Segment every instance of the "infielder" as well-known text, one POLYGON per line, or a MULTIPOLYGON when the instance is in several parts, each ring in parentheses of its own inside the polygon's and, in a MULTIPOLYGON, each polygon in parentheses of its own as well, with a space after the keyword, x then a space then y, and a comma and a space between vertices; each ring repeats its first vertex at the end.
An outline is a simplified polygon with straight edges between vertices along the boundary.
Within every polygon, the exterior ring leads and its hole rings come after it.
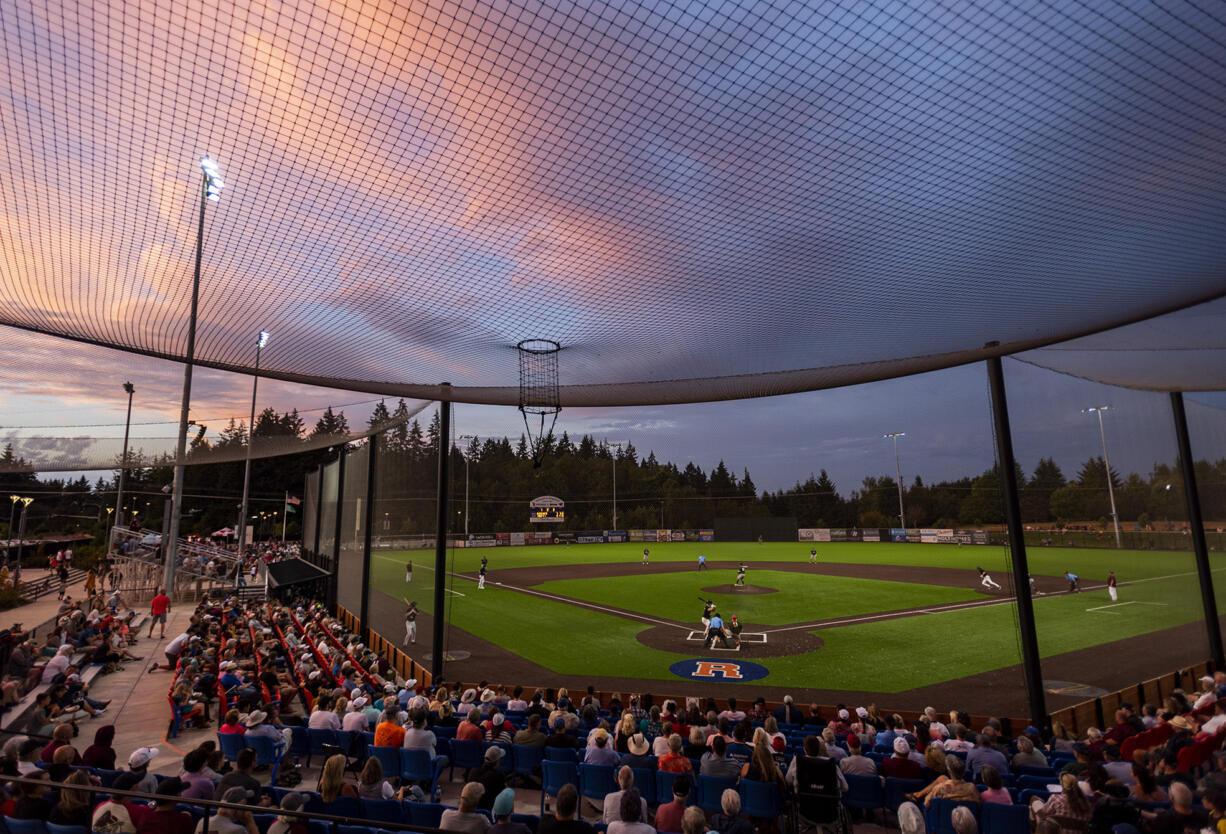
POLYGON ((1118 600, 1117 581, 1113 571, 1109 571, 1107 582, 1108 591, 1111 599, 1114 602, 1118 600))
POLYGON ((817 564, 817 553, 815 548, 811 550, 809 556, 809 562, 812 566, 817 564))
POLYGON ((487 560, 483 558, 482 563, 479 569, 478 582, 477 589, 485 589, 485 584, 487 572, 487 560))
POLYGON ((990 588, 1001 589, 1001 586, 993 580, 990 576, 981 566, 977 568, 979 574, 981 587, 990 588))
POLYGON ((649 549, 645 547, 643 551, 641 564, 645 566, 649 564, 649 549))

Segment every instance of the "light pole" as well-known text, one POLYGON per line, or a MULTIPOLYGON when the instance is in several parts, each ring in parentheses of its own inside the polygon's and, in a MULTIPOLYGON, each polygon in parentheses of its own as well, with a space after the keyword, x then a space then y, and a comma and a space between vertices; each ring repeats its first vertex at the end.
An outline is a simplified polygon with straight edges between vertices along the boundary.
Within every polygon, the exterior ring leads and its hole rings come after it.
MULTIPOLYGON (((617 459, 617 455, 611 455, 613 464, 612 517, 612 529, 617 530, 617 493, 616 489, 617 459)), ((606 438, 605 443, 606 447, 616 447, 620 453, 623 449, 623 445, 619 442, 614 442, 610 443, 606 438)))
POLYGON ((20 517, 16 566, 15 570, 13 583, 15 588, 20 578, 21 568, 21 563, 23 552, 28 510, 28 506, 34 501, 34 497, 18 497, 23 506, 22 512, 20 517))
POLYGON ((1099 426, 1109 495, 1110 507, 1117 549, 1122 549, 1122 540, 1114 496, 1111 469, 1108 454, 1102 415, 1104 411, 1109 410, 1113 407, 1109 404, 1082 409, 1082 413, 1096 413, 1099 426))
POLYGON ((898 447, 898 438, 904 436, 906 432, 894 432, 883 435, 885 438, 889 438, 893 440, 894 450, 896 462, 896 474, 898 493, 900 517, 900 525, 905 533, 906 528, 901 475, 898 447))
POLYGON ((167 593, 173 596, 177 551, 181 514, 181 506, 184 482, 187 438, 198 307, 198 301, 202 262, 205 211, 208 202, 219 202, 221 190, 224 186, 217 164, 207 156, 200 160, 200 166, 203 173, 200 200, 195 266, 193 276, 180 420, 173 486, 171 514, 168 528, 163 538, 165 547, 165 568, 163 584, 167 593))
POLYGON ((21 500, 21 496, 17 495, 10 495, 11 505, 9 526, 8 527, 8 540, 6 548, 4 560, 6 564, 10 555, 9 552, 12 548, 13 538, 13 527, 15 515, 15 510, 17 503, 21 500))
MULTIPOLYGON (((464 525, 465 539, 467 541, 469 534, 469 457, 466 453, 464 456, 465 462, 465 494, 464 517, 464 525)), ((470 435, 460 435, 458 439, 470 439, 475 441, 479 439, 478 436, 470 435)))
POLYGON ((252 399, 246 453, 246 458, 240 519, 238 534, 239 553, 242 554, 246 544, 246 530, 245 521, 247 516, 254 435, 254 427, 261 351, 268 343, 270 339, 270 332, 260 329, 256 341, 252 399))
MULTIPOLYGON (((125 424, 125 433, 122 452, 118 487, 115 508, 115 526, 122 526, 123 522, 122 510, 128 462, 128 451, 130 424, 134 386, 129 380, 123 384, 123 389, 128 395, 127 417, 125 424)), ((111 544, 108 540, 108 549, 111 544)))

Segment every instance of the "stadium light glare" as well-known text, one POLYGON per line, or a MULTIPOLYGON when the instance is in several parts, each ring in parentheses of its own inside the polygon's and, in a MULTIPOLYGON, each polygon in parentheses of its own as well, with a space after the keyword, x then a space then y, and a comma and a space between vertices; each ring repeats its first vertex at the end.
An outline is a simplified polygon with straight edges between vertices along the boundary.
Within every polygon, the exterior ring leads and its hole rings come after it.
POLYGON ((1122 549, 1122 540, 1114 494, 1110 464, 1108 454, 1102 415, 1104 411, 1113 410, 1110 404, 1087 407, 1081 410, 1083 414, 1092 413, 1096 414, 1100 430, 1100 436, 1103 449, 1103 453, 1113 526, 1117 549, 1122 549))
POLYGON ((265 330, 261 330, 258 335, 257 342, 257 349, 261 349, 267 346, 270 340, 271 334, 265 330))
POLYGON ((199 162, 205 176, 205 184, 206 196, 209 201, 216 202, 220 201, 220 192, 225 186, 216 162, 206 155, 199 162))

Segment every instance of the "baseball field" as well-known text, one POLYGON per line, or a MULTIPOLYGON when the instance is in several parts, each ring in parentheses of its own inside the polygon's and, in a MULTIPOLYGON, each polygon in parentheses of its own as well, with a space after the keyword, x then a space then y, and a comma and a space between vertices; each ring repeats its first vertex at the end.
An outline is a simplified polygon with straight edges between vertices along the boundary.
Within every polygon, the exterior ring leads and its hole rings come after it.
MULTIPOLYGON (((1023 703, 1019 645, 1007 550, 1001 547, 876 543, 819 543, 817 564, 810 563, 809 543, 630 543, 451 550, 445 582, 447 679, 572 686, 589 684, 630 691, 691 692, 791 693, 824 703, 873 699, 903 707, 969 688, 992 709, 1014 709, 1023 703), (705 647, 700 619, 707 598, 726 621, 735 613, 744 628, 738 648, 705 647), (739 678, 694 678, 695 660, 732 662, 745 671, 739 678), (477 589, 481 558, 488 558, 486 587, 477 589), (745 586, 734 586, 739 562, 748 564, 745 586), (981 585, 979 567, 984 568, 1001 589, 981 585), (698 570, 698 554, 705 555, 710 569, 698 570), (650 548, 650 564, 642 565, 643 546, 650 548)), ((1111 690, 1209 656, 1192 553, 1035 548, 1029 550, 1040 649, 1055 706, 1099 687, 1111 690), (1119 600, 1109 598, 1105 578, 1113 569, 1119 581, 1119 600), (1070 593, 1065 571, 1080 575, 1079 590, 1070 593)), ((429 652, 433 625, 433 553, 377 550, 372 560, 371 615, 376 629, 401 643, 405 599, 414 599, 423 611, 417 645, 405 647, 418 660, 429 652), (406 560, 414 560, 414 581, 405 583, 406 560)), ((1212 565, 1219 596, 1226 562, 1216 554, 1212 565)))

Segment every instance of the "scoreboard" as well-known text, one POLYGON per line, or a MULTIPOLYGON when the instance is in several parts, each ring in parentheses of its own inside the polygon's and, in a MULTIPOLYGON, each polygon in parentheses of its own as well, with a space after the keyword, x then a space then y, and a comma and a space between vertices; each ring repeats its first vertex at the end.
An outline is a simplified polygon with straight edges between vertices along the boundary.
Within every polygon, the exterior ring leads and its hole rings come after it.
POLYGON ((565 519, 564 501, 556 497, 545 495, 532 500, 530 504, 530 512, 529 521, 533 523, 562 523, 565 519))

